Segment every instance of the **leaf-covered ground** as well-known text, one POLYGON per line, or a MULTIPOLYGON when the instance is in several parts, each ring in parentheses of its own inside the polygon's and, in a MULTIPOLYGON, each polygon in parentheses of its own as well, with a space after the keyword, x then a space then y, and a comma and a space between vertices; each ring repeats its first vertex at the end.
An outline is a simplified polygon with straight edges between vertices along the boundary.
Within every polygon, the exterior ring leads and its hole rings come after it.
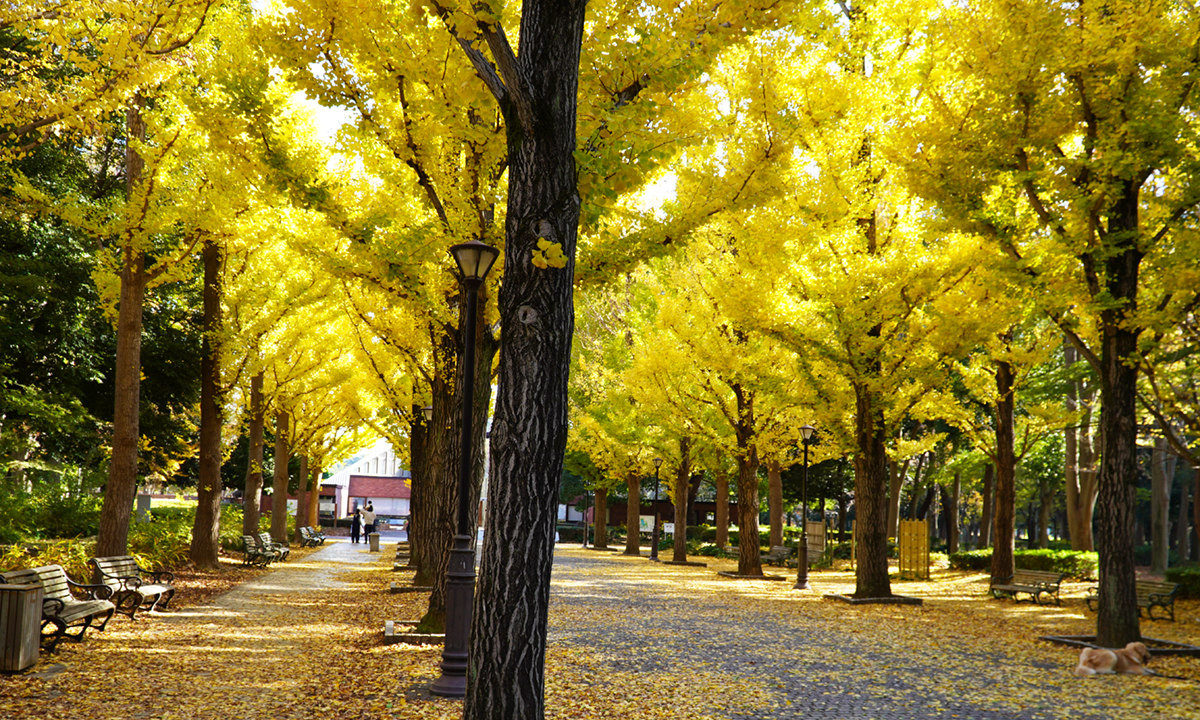
MULTIPOLYGON (((850 571, 813 573, 814 592, 794 592, 791 582, 735 581, 714 574, 734 564, 717 560, 705 568, 671 566, 560 545, 556 556, 546 673, 547 715, 552 718, 975 718, 1200 718, 1200 659, 1156 659, 1151 667, 1189 680, 1125 676, 1079 679, 1072 675, 1078 652, 1037 640, 1040 634, 1088 634, 1095 618, 1082 605, 1086 584, 1067 584, 1062 608, 985 599, 986 577, 942 571, 929 582, 896 582, 896 592, 925 598, 924 606, 852 606, 820 598, 824 592, 853 592, 850 571)), ((122 616, 81 644, 66 644, 25 673, 0 680, 0 718, 458 718, 462 704, 428 696, 428 685, 436 678, 440 647, 382 644, 384 621, 417 619, 427 602, 425 594, 388 594, 388 584, 407 575, 390 571, 391 547, 376 555, 346 543, 335 543, 262 574, 243 570, 184 579, 198 588, 181 595, 181 607, 131 622, 122 616), (250 576, 252 581, 208 599, 199 588, 227 587, 250 576)), ((1183 642, 1200 642, 1200 602, 1179 601, 1176 622, 1143 622, 1144 635, 1183 642)))

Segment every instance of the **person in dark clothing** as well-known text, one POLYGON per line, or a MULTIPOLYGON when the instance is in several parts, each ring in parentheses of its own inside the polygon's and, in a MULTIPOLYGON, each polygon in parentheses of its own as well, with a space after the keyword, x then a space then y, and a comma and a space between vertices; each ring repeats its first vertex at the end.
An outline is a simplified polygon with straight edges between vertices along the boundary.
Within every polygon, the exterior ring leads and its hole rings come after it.
POLYGON ((361 518, 361 512, 356 508, 353 514, 351 526, 351 542, 354 544, 358 544, 362 527, 361 518))

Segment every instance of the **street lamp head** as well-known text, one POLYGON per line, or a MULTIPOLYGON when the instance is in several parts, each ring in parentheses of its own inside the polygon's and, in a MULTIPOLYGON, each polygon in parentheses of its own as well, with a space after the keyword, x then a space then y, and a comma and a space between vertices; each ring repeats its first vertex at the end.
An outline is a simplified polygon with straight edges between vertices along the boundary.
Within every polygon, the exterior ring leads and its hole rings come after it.
POLYGON ((653 460, 654 465, 656 469, 660 468, 663 461, 661 457, 655 457, 653 460))
POLYGON ((430 404, 422 408, 422 414, 424 418, 427 423, 432 420, 433 412, 433 408, 430 404))
POLYGON ((463 280, 483 281, 501 252, 497 249, 477 240, 473 239, 467 242, 451 246, 450 251, 459 267, 463 280))
POLYGON ((815 430, 813 426, 806 424, 800 428, 804 442, 807 443, 809 442, 815 430))

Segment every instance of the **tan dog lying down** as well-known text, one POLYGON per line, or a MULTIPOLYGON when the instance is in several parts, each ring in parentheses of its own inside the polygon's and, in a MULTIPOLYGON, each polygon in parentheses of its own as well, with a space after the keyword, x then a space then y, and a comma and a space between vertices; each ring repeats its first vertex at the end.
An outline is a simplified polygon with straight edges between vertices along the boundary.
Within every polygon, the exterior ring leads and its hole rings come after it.
POLYGON ((1121 674, 1155 675, 1143 666, 1149 661, 1150 654, 1146 646, 1140 642, 1130 642, 1122 649, 1085 648, 1081 653, 1079 664, 1075 671, 1076 675, 1082 677, 1099 674, 1121 674))

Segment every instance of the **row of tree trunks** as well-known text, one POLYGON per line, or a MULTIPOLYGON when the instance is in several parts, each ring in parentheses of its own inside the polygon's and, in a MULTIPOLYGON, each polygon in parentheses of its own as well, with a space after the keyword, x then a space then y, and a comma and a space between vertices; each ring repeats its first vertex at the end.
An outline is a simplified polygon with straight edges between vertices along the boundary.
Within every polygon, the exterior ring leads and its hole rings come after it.
POLYGON ((411 408, 410 434, 410 467, 411 477, 410 508, 408 521, 409 567, 415 570, 413 586, 427 586, 433 584, 429 568, 431 549, 429 528, 431 524, 432 499, 431 482, 434 475, 430 470, 427 449, 431 433, 425 420, 422 407, 414 404, 411 408))
POLYGON ((729 544, 729 482, 728 473, 722 469, 714 471, 716 486, 716 509, 715 513, 716 531, 715 544, 721 548, 727 548, 729 544))
POLYGON ((783 546, 783 503, 781 469, 780 463, 776 460, 771 460, 768 467, 769 514, 770 524, 770 547, 783 546))
MULTIPOLYGON (((1069 412, 1080 412, 1080 420, 1065 430, 1064 442, 1066 499, 1068 530, 1073 550, 1094 551, 1093 522, 1097 491, 1094 445, 1090 429, 1094 396, 1094 390, 1078 378, 1067 383, 1066 408, 1069 412)), ((1078 350, 1068 338, 1064 345, 1064 358, 1067 369, 1071 369, 1079 360, 1078 350)))

